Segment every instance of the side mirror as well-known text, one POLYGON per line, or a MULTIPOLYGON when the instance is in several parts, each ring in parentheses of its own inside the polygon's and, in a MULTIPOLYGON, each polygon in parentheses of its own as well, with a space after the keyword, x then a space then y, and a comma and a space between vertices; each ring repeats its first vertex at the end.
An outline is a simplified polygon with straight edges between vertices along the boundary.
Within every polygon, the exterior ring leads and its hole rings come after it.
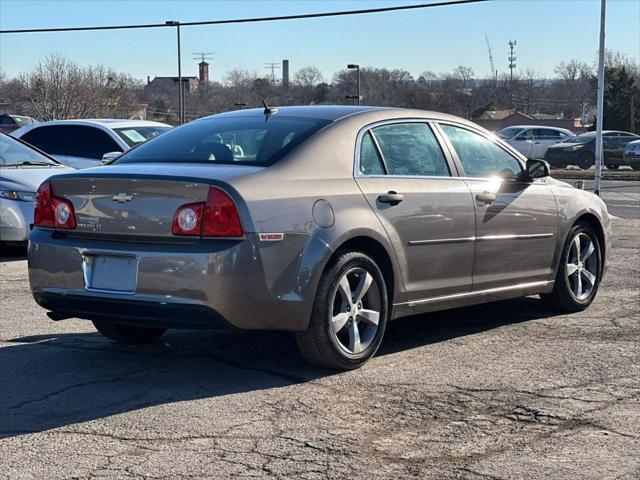
POLYGON ((529 159, 526 163, 526 172, 529 179, 543 178, 544 177, 550 176, 550 166, 546 161, 538 159, 529 159))
POLYGON ((103 165, 111 163, 114 160, 120 156, 124 152, 116 151, 112 151, 114 152, 109 152, 104 154, 102 158, 102 163, 103 165))

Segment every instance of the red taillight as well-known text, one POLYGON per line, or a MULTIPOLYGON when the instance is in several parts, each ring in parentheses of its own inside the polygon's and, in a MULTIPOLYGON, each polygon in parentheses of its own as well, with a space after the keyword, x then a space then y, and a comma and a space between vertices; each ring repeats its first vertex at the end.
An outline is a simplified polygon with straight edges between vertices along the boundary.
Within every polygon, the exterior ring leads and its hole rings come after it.
POLYGON ((206 202, 188 204, 180 206, 174 216, 172 224, 172 233, 176 235, 185 235, 209 237, 241 237, 243 233, 238 213, 234 203, 225 192, 210 186, 206 202))
POLYGON ((198 236, 201 234, 202 226, 202 216, 205 205, 203 201, 199 203, 186 204, 180 207, 175 213, 172 224, 172 233, 176 235, 194 235, 198 236))
POLYGON ((48 227, 64 229, 73 229, 76 227, 75 220, 75 213, 72 203, 68 200, 53 195, 51 185, 47 180, 38 189, 36 194, 34 216, 34 225, 44 227, 48 227))
POLYGON ((41 184, 36 193, 35 201, 34 220, 34 225, 45 227, 54 227, 54 212, 52 207, 51 188, 49 181, 46 181, 41 184))
POLYGON ((238 213, 234 203, 228 195, 221 190, 210 186, 209 190, 203 219, 202 236, 209 237, 241 237, 243 233, 238 213))

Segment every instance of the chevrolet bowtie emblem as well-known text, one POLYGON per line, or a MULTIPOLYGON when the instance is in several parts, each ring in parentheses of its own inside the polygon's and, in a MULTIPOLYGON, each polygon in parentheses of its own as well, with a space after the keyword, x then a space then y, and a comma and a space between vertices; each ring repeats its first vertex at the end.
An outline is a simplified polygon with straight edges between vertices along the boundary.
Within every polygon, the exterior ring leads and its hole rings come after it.
POLYGON ((120 203, 126 203, 132 200, 134 196, 133 194, 121 193, 117 193, 119 194, 112 196, 112 200, 117 202, 120 203))

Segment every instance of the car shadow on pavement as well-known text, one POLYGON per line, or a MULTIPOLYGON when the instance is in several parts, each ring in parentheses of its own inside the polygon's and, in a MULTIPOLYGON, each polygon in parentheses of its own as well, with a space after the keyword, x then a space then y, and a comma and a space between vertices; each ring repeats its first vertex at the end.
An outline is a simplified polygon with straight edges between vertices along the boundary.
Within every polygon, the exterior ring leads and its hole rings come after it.
MULTIPOLYGON (((31 336, 13 339, 0 349, 0 438, 17 436, 98 419, 151 406, 281 387, 306 382, 338 373, 307 366, 302 360, 291 335, 280 333, 255 333, 243 334, 215 331, 170 331, 162 340, 152 345, 124 346, 108 341, 96 333, 71 333, 31 336)), ((390 324, 378 355, 386 355, 551 315, 536 298, 525 298, 516 300, 423 315, 396 321, 390 324)))
POLYGON ((12 246, 0 245, 0 263, 5 262, 21 261, 27 259, 27 248, 20 246, 12 246))

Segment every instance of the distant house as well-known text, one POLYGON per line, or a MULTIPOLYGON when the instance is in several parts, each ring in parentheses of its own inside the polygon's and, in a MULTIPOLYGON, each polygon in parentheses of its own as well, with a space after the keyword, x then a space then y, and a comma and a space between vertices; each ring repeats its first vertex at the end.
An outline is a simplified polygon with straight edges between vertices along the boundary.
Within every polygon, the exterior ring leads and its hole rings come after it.
MULTIPOLYGON (((146 88, 153 90, 157 89, 160 90, 167 90, 172 89, 176 91, 179 79, 177 76, 163 76, 161 77, 156 77, 151 80, 148 77, 146 88)), ((183 76, 182 79, 185 93, 194 93, 198 88, 200 82, 197 76, 183 76)))
POLYGON ((582 125, 580 119, 565 118, 563 114, 551 115, 553 114, 527 114, 513 110, 487 110, 471 119, 474 122, 490 131, 496 132, 504 128, 511 126, 524 124, 529 125, 549 126, 563 128, 578 132, 586 130, 582 125))

